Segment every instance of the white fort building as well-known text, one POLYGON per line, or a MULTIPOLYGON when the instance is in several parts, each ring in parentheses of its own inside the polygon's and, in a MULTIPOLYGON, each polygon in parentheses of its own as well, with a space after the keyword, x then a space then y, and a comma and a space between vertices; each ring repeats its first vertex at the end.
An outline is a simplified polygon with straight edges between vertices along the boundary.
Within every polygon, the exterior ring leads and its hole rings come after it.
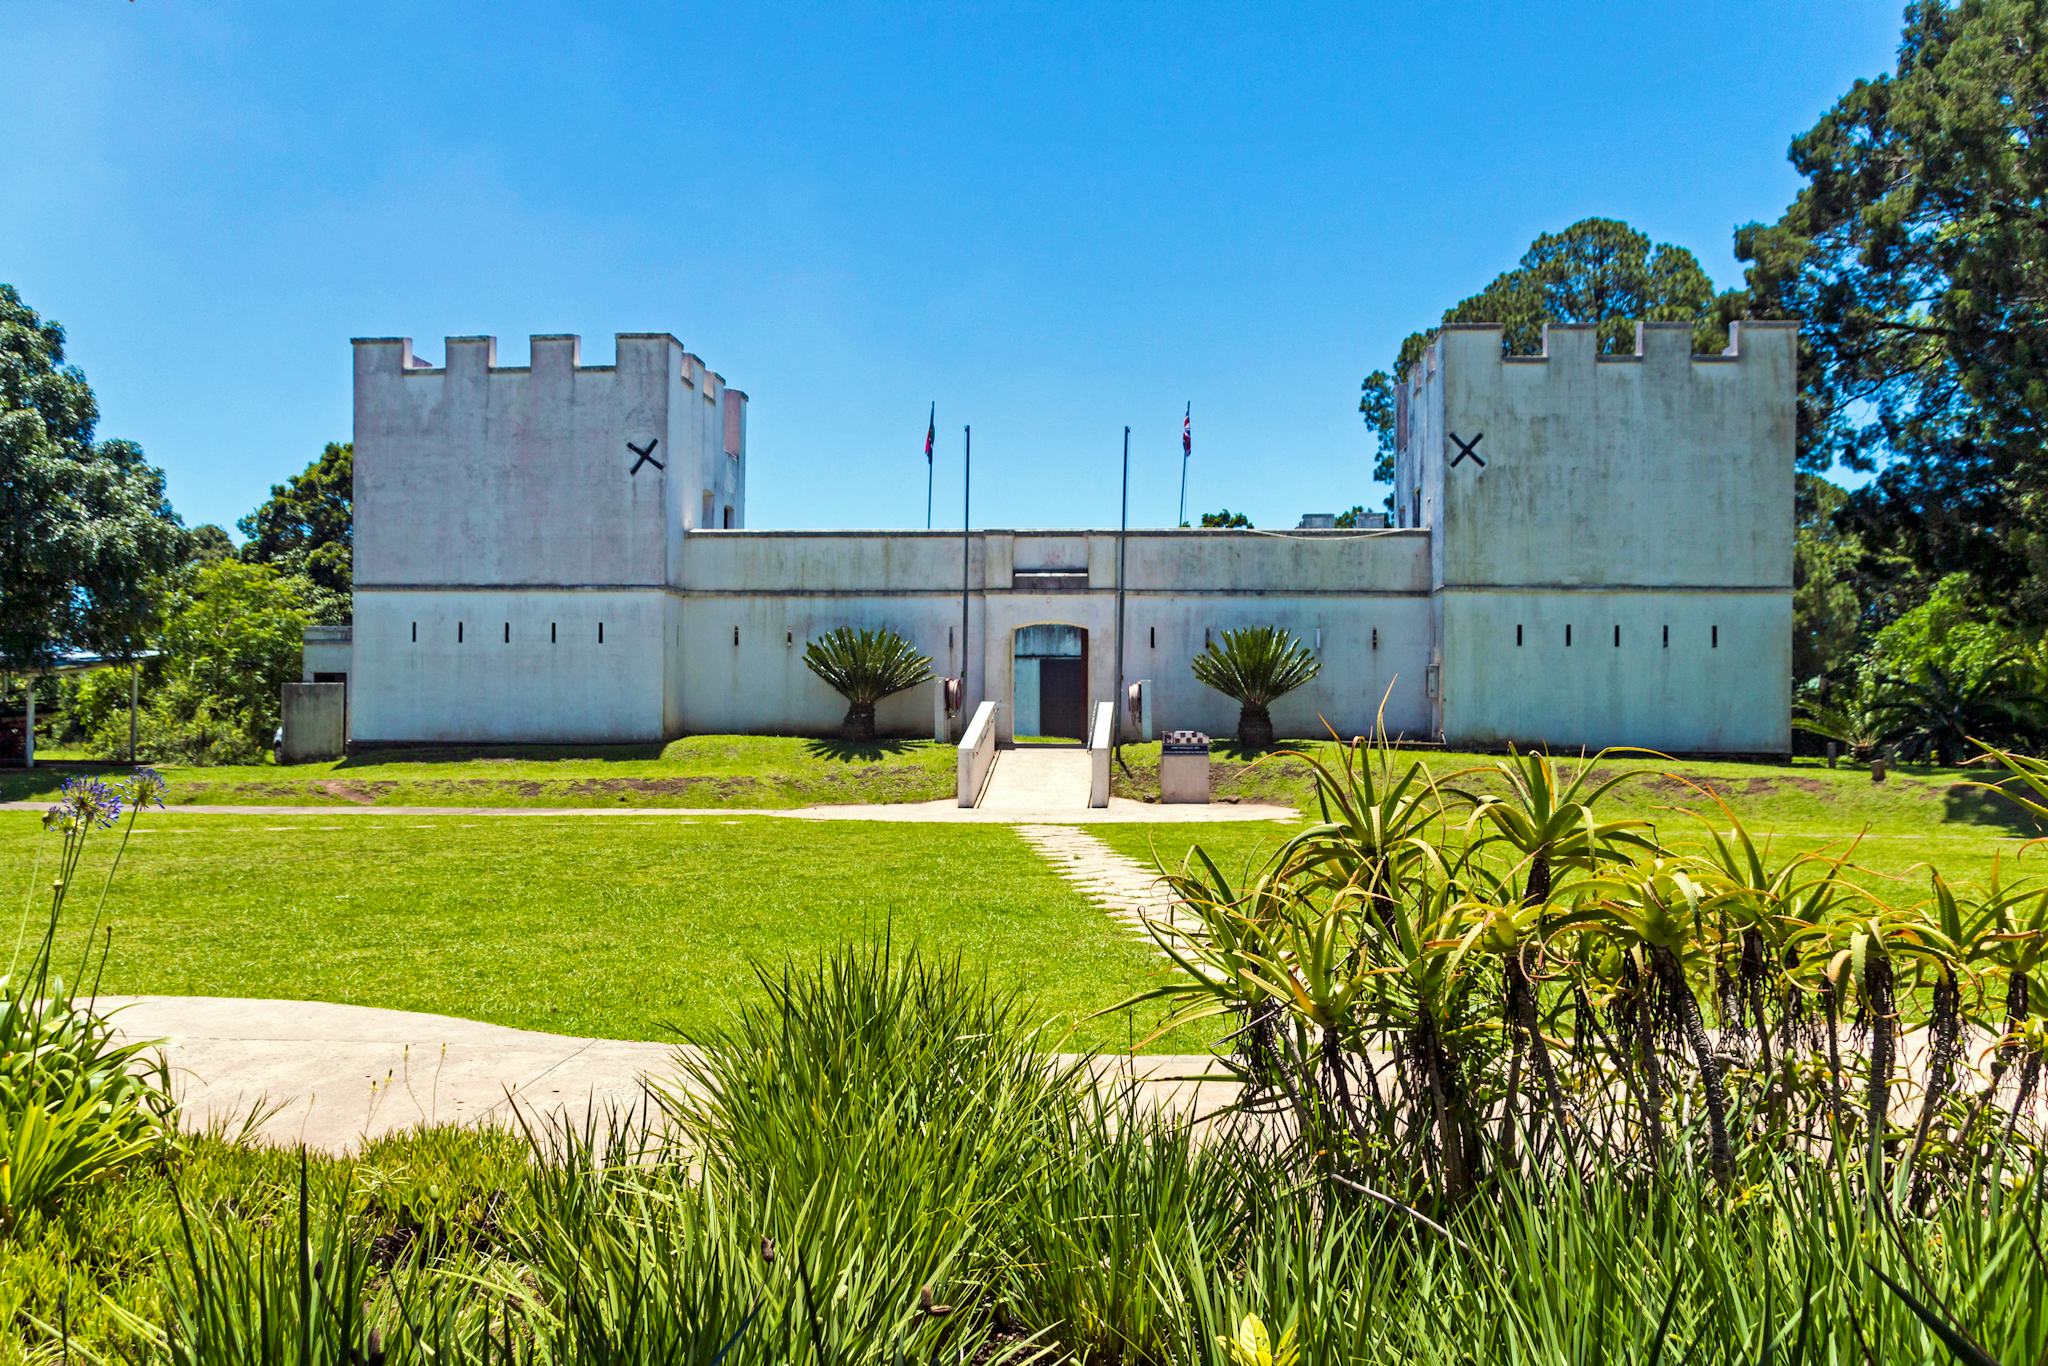
POLYGON ((1462 746, 1634 744, 1675 752, 1784 753, 1789 747, 1796 330, 1791 323, 1736 324, 1725 354, 1693 355, 1689 324, 1642 324, 1633 355, 1599 356, 1591 327, 1550 327, 1540 356, 1504 356, 1499 326, 1446 326, 1401 384, 1394 526, 1364 531, 1132 530, 1120 551, 1115 530, 801 531, 751 529, 746 518, 746 399, 668 334, 620 334, 614 364, 584 364, 575 336, 534 336, 528 365, 499 365, 493 338, 449 338, 442 365, 418 359, 405 338, 354 343, 355 586, 353 627, 308 632, 306 677, 345 683, 349 742, 652 742, 688 733, 833 734, 845 704, 802 664, 805 641, 840 625, 893 627, 961 684, 964 706, 948 721, 931 684, 894 697, 879 709, 882 733, 931 735, 992 700, 999 734, 1080 735, 1083 716, 1117 690, 1116 619, 1122 590, 1122 680, 1145 683, 1145 707, 1123 729, 1234 731, 1237 705, 1194 681, 1189 660, 1223 629, 1277 623, 1320 654, 1321 675, 1272 709, 1280 735, 1364 734, 1382 711, 1388 732, 1462 746))

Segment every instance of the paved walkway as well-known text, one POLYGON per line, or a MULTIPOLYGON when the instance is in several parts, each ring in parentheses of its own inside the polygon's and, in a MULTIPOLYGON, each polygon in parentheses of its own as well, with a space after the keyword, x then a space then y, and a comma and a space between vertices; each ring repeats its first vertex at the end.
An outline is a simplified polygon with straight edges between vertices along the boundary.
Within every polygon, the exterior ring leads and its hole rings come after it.
POLYGON ((1135 935, 1150 943, 1154 942, 1144 922, 1194 923, 1154 868, 1111 849, 1098 838, 1069 825, 1019 825, 1016 832, 1051 864, 1057 872, 1135 935))
POLYGON ((1091 755, 1080 746, 1019 746, 1000 749, 978 805, 978 810, 1005 812, 1086 811, 1091 779, 1091 755))
MULTIPOLYGON (((1192 823, 1262 821, 1295 822, 1300 814, 1290 807, 1249 803, 1215 803, 1204 805, 1163 805, 1113 797, 1108 808, 1088 809, 1084 781, 1081 799, 1069 806, 960 809, 952 798, 933 802, 825 805, 793 808, 543 807, 208 804, 172 805, 166 809, 173 814, 293 817, 572 817, 705 819, 759 817, 818 821, 851 820, 857 821, 1016 824, 1023 822, 1066 823, 1192 823)), ((49 801, 0 802, 0 811, 43 812, 49 801)))
MULTIPOLYGON (((640 1107, 646 1081, 675 1084, 683 1045, 571 1037, 521 1030, 446 1016, 329 1003, 228 998, 150 996, 101 998, 126 1037, 162 1041, 187 1129, 239 1128, 252 1113, 264 1116, 252 1135, 263 1141, 344 1153, 370 1137, 432 1123, 511 1123, 561 1116, 578 1125, 592 1112, 640 1107)), ((1106 1084, 1128 1080, 1146 1105, 1206 1114, 1228 1102, 1235 1090, 1228 1082, 1192 1081, 1209 1066, 1206 1058, 1160 1055, 1100 1060, 1097 1067, 1106 1084)))

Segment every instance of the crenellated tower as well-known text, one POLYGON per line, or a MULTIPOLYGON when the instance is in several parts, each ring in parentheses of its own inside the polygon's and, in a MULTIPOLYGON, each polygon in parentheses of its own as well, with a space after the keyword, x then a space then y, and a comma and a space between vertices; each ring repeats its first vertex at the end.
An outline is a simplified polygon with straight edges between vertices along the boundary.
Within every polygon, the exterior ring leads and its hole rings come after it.
POLYGON ((1639 323, 1633 354, 1600 356, 1592 326, 1547 326, 1541 355, 1504 356, 1500 325, 1447 325, 1406 374, 1397 396, 1396 508, 1401 524, 1430 530, 1433 634, 1431 693, 1439 731, 1462 743, 1628 744, 1654 734, 1667 749, 1775 753, 1789 749, 1790 630, 1797 337, 1793 323, 1735 323, 1724 353, 1694 355, 1690 323, 1639 323))

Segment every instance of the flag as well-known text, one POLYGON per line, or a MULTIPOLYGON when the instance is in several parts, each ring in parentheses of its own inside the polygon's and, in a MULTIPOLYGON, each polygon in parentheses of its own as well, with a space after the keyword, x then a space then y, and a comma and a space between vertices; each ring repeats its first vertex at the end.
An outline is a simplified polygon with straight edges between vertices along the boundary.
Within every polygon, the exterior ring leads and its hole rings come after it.
POLYGON ((1191 455, 1192 440, 1191 435, 1191 401, 1184 416, 1183 431, 1182 435, 1184 459, 1191 455))
POLYGON ((924 447, 924 453, 929 466, 933 460, 935 436, 935 400, 932 405, 924 447))

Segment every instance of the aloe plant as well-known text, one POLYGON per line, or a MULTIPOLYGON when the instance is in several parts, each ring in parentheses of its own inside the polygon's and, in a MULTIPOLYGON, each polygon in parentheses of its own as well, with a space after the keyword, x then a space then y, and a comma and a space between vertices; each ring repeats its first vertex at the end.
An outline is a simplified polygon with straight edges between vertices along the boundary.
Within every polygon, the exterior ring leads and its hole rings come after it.
POLYGON ((902 636, 887 628, 863 629, 841 626, 807 643, 803 660, 810 670, 845 698, 849 705, 841 726, 844 738, 857 744, 874 740, 876 733, 875 708, 882 699, 932 679, 930 658, 917 652, 902 636))
POLYGON ((1191 661, 1196 680, 1240 703, 1237 739, 1247 748, 1265 748, 1273 743, 1274 731, 1269 709, 1273 702, 1313 680, 1320 671, 1320 660, 1291 633, 1278 625, 1226 630, 1191 661))

